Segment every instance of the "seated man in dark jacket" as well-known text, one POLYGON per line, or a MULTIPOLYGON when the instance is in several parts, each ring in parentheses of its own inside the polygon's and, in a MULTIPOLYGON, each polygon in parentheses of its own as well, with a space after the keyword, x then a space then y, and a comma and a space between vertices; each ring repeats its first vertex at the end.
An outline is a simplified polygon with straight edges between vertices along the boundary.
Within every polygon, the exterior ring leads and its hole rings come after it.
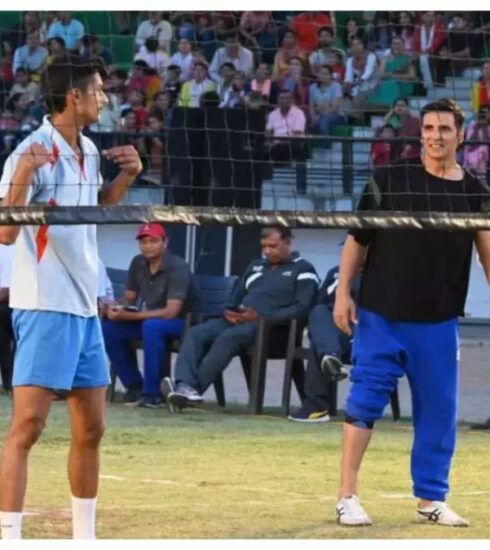
MULTIPOLYGON (((312 423, 325 422, 330 421, 327 387, 327 380, 340 381, 347 377, 347 371, 342 362, 342 358, 350 357, 351 351, 351 339, 337 328, 333 319, 333 311, 338 280, 338 265, 328 271, 327 275, 319 290, 317 305, 311 311, 308 324, 310 341, 310 348, 305 378, 305 398, 300 409, 289 416, 289 420, 312 423)), ((353 298, 357 300, 360 278, 358 277, 353 285, 353 298)))
POLYGON ((163 401, 160 391, 161 373, 168 338, 180 338, 183 329, 185 316, 196 304, 198 297, 196 288, 189 267, 185 261, 167 251, 168 240, 164 229, 158 222, 141 226, 137 236, 141 253, 132 260, 128 275, 124 297, 125 305, 110 305, 107 314, 108 320, 103 323, 103 330, 106 349, 113 368, 127 390, 123 400, 127 403, 138 402, 139 406, 150 408, 162 407, 163 401), (144 351, 144 371, 142 377, 139 371, 133 344, 135 340, 142 340, 144 351))
POLYGON ((167 377, 163 382, 163 391, 170 409, 181 408, 202 402, 202 395, 215 379, 228 365, 233 357, 247 350, 254 342, 259 317, 270 318, 306 317, 316 298, 319 280, 313 266, 308 262, 291 251, 292 234, 289 228, 278 226, 263 229, 261 236, 261 245, 264 259, 256 260, 251 263, 239 280, 232 294, 230 304, 220 319, 213 319, 190 329, 184 340, 175 365, 175 383, 167 377))

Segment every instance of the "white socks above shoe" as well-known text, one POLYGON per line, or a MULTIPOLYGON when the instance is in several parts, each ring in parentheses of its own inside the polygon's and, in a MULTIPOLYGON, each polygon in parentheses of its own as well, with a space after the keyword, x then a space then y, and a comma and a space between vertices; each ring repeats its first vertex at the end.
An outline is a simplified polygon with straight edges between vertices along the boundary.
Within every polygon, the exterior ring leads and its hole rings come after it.
POLYGON ((1 538, 3 540, 21 539, 22 512, 0 512, 1 538))
POLYGON ((97 498, 93 498, 89 499, 85 498, 78 498, 73 496, 71 497, 72 505, 72 515, 73 535, 73 539, 96 539, 95 532, 96 508, 97 498))

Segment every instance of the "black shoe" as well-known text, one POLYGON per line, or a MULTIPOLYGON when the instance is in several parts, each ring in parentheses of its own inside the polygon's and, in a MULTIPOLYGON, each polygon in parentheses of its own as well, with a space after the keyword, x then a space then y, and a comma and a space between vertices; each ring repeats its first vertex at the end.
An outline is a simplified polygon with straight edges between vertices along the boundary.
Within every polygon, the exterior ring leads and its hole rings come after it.
POLYGON ((138 407, 143 408, 147 408, 154 409, 163 407, 164 403, 162 395, 149 395, 151 396, 145 395, 147 396, 142 396, 138 403, 138 407))
POLYGON ((347 378, 348 374, 347 370, 339 359, 334 355, 324 355, 321 360, 320 367, 324 375, 331 380, 335 382, 339 382, 347 378))
POLYGON ((470 425, 470 429, 473 430, 490 430, 490 418, 488 418, 485 422, 479 423, 474 423, 470 425))
POLYGON ((122 398, 122 402, 129 405, 138 403, 141 398, 142 393, 142 389, 139 387, 132 387, 127 389, 126 393, 124 394, 122 398))

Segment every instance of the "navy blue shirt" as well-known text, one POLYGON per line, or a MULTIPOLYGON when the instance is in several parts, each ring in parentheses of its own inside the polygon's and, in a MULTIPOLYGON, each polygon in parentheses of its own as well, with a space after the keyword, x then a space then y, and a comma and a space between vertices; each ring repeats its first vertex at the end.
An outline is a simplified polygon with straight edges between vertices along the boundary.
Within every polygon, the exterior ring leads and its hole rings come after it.
POLYGON ((293 253, 286 261, 276 266, 271 266, 266 259, 255 260, 249 265, 237 283, 232 295, 230 306, 235 307, 242 305, 254 309, 260 317, 272 318, 305 317, 315 302, 318 290, 319 279, 312 264, 300 257, 297 253, 293 253))

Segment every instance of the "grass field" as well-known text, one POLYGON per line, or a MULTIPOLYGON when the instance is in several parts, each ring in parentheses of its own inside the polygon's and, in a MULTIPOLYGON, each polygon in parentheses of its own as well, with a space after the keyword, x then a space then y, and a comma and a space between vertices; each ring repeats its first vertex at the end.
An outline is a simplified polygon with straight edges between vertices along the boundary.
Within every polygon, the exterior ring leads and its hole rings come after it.
MULTIPOLYGON (((337 486, 341 421, 307 427, 286 421, 273 410, 261 417, 248 416, 241 407, 230 407, 223 413, 210 404, 206 408, 172 416, 165 410, 152 411, 115 405, 109 406, 107 428, 103 449, 98 520, 98 538, 467 538, 490 538, 488 473, 490 469, 489 435, 470 431, 464 425, 460 428, 459 445, 453 469, 451 505, 471 522, 470 529, 455 529, 418 524, 415 519, 409 472, 410 424, 404 421, 394 424, 389 420, 380 422, 363 470, 361 497, 374 522, 371 528, 344 529, 335 525, 334 514, 337 486)), ((32 452, 26 510, 29 514, 24 521, 24 535, 33 538, 65 538, 71 535, 69 492, 65 470, 69 439, 65 406, 55 402, 45 434, 32 452)), ((3 395, 0 399, 0 428, 3 437, 10 412, 10 400, 3 395)))

